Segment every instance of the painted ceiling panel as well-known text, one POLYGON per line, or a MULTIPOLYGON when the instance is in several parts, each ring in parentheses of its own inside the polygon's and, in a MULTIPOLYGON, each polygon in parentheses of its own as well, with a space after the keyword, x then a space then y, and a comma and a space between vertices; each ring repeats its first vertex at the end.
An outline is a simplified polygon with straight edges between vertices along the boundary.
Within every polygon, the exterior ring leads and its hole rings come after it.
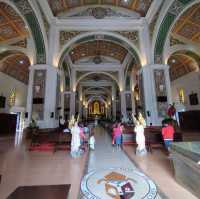
POLYGON ((200 45, 200 3, 194 5, 184 12, 181 16, 177 21, 174 26, 172 30, 172 34, 175 35, 179 36, 184 39, 185 39, 194 43, 197 42, 197 43, 195 44, 200 45))
POLYGON ((198 64, 190 57, 183 54, 175 54, 171 56, 168 61, 168 65, 170 66, 170 77, 172 81, 177 79, 193 71, 197 70, 198 64))
POLYGON ((28 31, 25 24, 22 19, 13 8, 5 3, 0 3, 0 42, 5 42, 8 40, 20 37, 24 37, 28 36, 28 31))
POLYGON ((4 60, 0 63, 0 71, 22 82, 26 84, 28 83, 28 79, 29 71, 30 62, 27 56, 21 53, 15 53, 13 52, 12 54, 8 53, 7 55, 9 55, 6 59, 4 54, 3 58, 4 56, 4 60))
POLYGON ((100 5, 110 5, 118 7, 123 7, 133 11, 135 11, 141 14, 141 16, 145 16, 147 14, 148 10, 150 7, 153 0, 48 0, 49 5, 55 17, 56 16, 60 14, 60 13, 69 11, 69 9, 78 7, 82 6, 95 5, 99 6, 100 5))
POLYGON ((85 57, 87 57, 104 56, 111 57, 115 59, 120 61, 122 63, 124 59, 128 52, 125 48, 112 42, 100 40, 96 40, 94 41, 93 41, 82 43, 78 45, 74 48, 71 50, 69 54, 73 63, 75 63, 75 61, 79 60, 85 57))

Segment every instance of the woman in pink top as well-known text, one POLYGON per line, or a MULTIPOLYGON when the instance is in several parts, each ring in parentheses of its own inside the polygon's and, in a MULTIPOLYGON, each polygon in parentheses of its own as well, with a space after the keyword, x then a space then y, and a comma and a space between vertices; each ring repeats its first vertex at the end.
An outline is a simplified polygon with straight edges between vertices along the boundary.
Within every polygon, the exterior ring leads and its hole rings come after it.
POLYGON ((122 143, 122 130, 121 125, 119 122, 118 125, 114 128, 113 132, 114 130, 114 136, 115 142, 117 146, 118 149, 119 147, 119 150, 122 143))

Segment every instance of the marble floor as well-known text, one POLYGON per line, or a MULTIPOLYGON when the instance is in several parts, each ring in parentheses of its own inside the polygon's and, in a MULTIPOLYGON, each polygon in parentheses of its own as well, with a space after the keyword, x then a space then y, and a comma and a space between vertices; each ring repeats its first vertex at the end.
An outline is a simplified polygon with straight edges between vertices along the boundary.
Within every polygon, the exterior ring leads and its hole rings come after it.
MULTIPOLYGON (((2 180, 0 186, 0 199, 5 199, 17 186, 32 185, 42 185, 65 184, 71 184, 69 199, 76 199, 79 194, 81 179, 83 175, 87 161, 88 153, 86 153, 81 157, 76 159, 72 159, 68 151, 59 151, 55 153, 49 152, 29 152, 27 149, 27 143, 16 144, 15 139, 0 140, 0 175, 2 175, 2 180)), ((88 172, 107 167, 128 167, 134 168, 139 167, 145 174, 151 178, 162 192, 170 199, 195 199, 196 197, 175 182, 173 175, 173 170, 170 161, 162 151, 158 149, 155 149, 152 154, 142 157, 135 156, 134 151, 135 150, 133 146, 124 146, 125 154, 123 151, 119 151, 111 146, 111 142, 110 138, 102 128, 97 128, 95 133, 96 139, 96 150, 91 152, 88 164, 88 172), (132 160, 137 164, 132 164, 132 160), (126 152, 130 158, 127 157, 126 152)))
POLYGON ((15 190, 18 186, 41 185, 71 184, 69 196, 70 199, 76 199, 78 196, 80 188, 80 184, 81 178, 83 174, 84 169, 87 158, 87 152, 82 157, 75 159, 71 158, 69 151, 57 151, 56 153, 48 152, 28 152, 26 144, 23 144, 15 146, 15 141, 11 139, 7 140, 0 140, 0 173, 2 176, 0 187, 0 199, 6 199, 9 194, 15 190))
MULTIPOLYGON (((116 175, 120 174, 124 175, 128 178, 132 178, 136 183, 130 182, 132 186, 135 190, 135 194, 132 198, 150 198, 150 195, 148 196, 154 188, 154 184, 151 180, 140 176, 144 174, 138 175, 133 172, 139 172, 135 165, 122 150, 116 149, 118 148, 111 145, 111 138, 105 130, 101 127, 97 127, 95 130, 95 134, 96 144, 95 150, 90 152, 89 157, 87 173, 92 173, 91 177, 87 176, 83 180, 81 188, 85 195, 89 198, 93 196, 94 199, 100 199, 98 198, 107 199, 111 199, 111 197, 107 195, 104 186, 97 183, 99 179, 101 179, 110 174, 112 175, 112 180, 116 179, 116 175), (114 177, 112 172, 117 172, 114 177)), ((155 193, 153 198, 162 198, 159 193, 155 193)), ((156 190, 156 185, 155 188, 156 190)))

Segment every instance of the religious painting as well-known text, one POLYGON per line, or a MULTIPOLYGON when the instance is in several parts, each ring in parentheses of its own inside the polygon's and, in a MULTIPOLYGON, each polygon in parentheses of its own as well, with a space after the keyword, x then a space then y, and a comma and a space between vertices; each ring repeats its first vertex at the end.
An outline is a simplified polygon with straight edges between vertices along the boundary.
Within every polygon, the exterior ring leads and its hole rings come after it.
POLYGON ((157 104, 158 116, 161 117, 165 117, 168 106, 167 91, 166 86, 165 75, 165 71, 162 69, 155 69, 154 72, 155 87, 155 91, 157 104))
POLYGON ((193 93, 189 95, 189 96, 190 105, 198 105, 199 104, 198 100, 198 96, 197 93, 193 93))
POLYGON ((44 103, 45 93, 46 75, 46 70, 35 70, 34 72, 33 89, 32 109, 32 118, 36 120, 43 120, 44 118, 44 103))

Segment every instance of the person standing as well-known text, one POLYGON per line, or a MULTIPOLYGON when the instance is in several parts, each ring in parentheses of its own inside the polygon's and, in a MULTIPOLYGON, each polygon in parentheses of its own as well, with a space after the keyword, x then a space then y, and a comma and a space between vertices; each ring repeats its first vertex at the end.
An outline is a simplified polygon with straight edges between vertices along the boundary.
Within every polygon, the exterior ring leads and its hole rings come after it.
POLYGON ((165 146, 168 151, 169 151, 171 145, 174 139, 174 129, 172 125, 168 122, 167 121, 164 125, 164 127, 162 129, 162 134, 165 146))
POLYGON ((118 123, 116 127, 114 129, 114 136, 115 144, 116 144, 118 149, 121 149, 122 139, 122 132, 121 123, 118 123))

